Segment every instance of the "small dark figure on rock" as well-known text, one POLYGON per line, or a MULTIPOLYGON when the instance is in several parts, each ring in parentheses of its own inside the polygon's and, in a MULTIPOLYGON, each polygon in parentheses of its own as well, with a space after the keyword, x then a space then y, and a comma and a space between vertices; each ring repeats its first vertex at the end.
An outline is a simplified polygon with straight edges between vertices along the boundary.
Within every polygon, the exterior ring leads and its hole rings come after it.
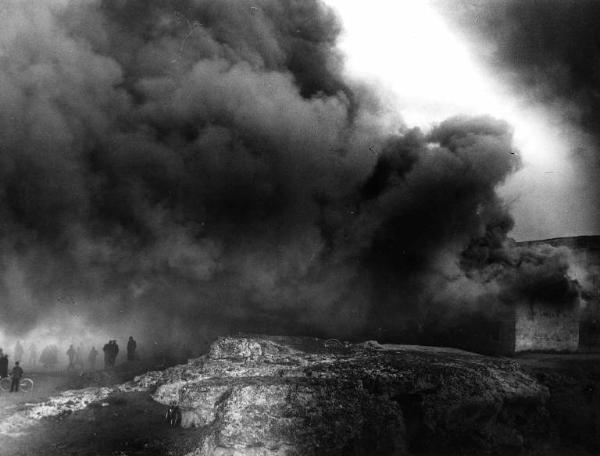
POLYGON ((173 428, 178 427, 181 423, 182 416, 180 408, 175 404, 171 404, 168 409, 166 413, 165 418, 170 427, 173 428))
POLYGON ((165 414, 165 418, 170 427, 174 428, 179 426, 185 429, 201 427, 205 423, 201 416, 195 410, 183 410, 173 401, 165 414))

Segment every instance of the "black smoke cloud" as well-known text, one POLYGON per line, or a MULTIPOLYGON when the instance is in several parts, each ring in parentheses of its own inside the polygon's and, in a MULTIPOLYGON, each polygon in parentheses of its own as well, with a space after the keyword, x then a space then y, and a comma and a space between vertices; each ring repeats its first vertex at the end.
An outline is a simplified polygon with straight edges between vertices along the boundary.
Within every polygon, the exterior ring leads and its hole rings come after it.
MULTIPOLYGON (((534 272, 548 267, 546 261, 520 263, 507 237, 513 221, 495 189, 520 165, 508 123, 489 118, 453 118, 426 133, 402 128, 394 136, 384 132, 376 119, 385 106, 368 89, 348 83, 341 74, 342 62, 335 46, 341 25, 331 11, 317 1, 171 1, 111 0, 82 2, 10 0, 3 3, 0 27, 0 183, 1 317, 6 331, 15 335, 69 312, 88 325, 192 334, 207 326, 212 328, 347 335, 383 325, 400 327, 403 318, 439 305, 478 306, 487 301, 501 302, 509 289, 527 295, 515 282, 523 263, 534 272)), ((563 263, 545 276, 562 285, 570 283, 563 263)))
MULTIPOLYGON (((450 2, 440 0, 435 2, 439 11, 465 35, 471 44, 471 48, 496 76, 504 80, 530 104, 541 106, 561 121, 556 123, 555 128, 567 131, 571 138, 572 148, 571 159, 577 168, 577 173, 587 190, 581 192, 581 206, 591 214, 597 214, 600 203, 598 181, 600 174, 600 49, 600 33, 598 26, 600 19, 600 3, 592 0, 575 1, 571 0, 527 1, 500 0, 485 2, 450 2)), ((595 234, 600 228, 600 218, 596 215, 591 215, 591 220, 586 224, 590 234, 595 234)))
POLYGON ((448 119, 426 135, 416 129, 406 132, 401 136, 388 139, 370 177, 361 188, 368 219, 377 221, 369 235, 369 248, 364 258, 368 268, 376 304, 373 309, 374 324, 385 326, 386 319, 412 324, 411 319, 421 320, 437 314, 449 320, 479 311, 491 316, 516 303, 540 302, 560 308, 573 308, 579 302, 580 286, 572 277, 570 251, 566 248, 556 248, 548 245, 534 246, 517 245, 508 235, 514 223, 507 207, 495 192, 508 176, 520 167, 518 155, 512 146, 512 130, 506 122, 484 117, 474 118, 458 118, 448 119))

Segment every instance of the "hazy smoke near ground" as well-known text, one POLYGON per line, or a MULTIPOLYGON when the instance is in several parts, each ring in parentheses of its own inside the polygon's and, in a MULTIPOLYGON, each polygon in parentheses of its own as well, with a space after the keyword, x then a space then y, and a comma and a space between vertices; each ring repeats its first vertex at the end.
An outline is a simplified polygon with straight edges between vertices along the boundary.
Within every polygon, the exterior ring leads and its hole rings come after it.
POLYGON ((402 127, 395 136, 385 133, 376 120, 386 106, 365 88, 351 85, 341 75, 342 60, 334 47, 340 26, 332 12, 315 0, 266 0, 254 2, 203 0, 172 1, 112 0, 86 2, 10 0, 3 2, 0 18, 0 299, 0 318, 7 334, 22 333, 53 317, 72 314, 86 324, 101 328, 133 328, 146 333, 173 332, 184 337, 209 328, 348 335, 380 326, 401 327, 403 318, 440 305, 479 306, 536 296, 534 275, 545 288, 550 281, 572 298, 568 267, 559 251, 531 254, 511 248, 507 235, 513 220, 494 189, 520 166, 508 123, 489 118, 453 118, 427 133, 402 127))

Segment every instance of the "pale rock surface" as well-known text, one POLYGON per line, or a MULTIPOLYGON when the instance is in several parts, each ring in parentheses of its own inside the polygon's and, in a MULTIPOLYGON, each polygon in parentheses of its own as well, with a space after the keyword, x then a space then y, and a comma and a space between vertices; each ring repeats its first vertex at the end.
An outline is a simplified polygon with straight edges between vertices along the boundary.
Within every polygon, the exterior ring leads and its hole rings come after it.
POLYGON ((254 336, 220 338, 213 343, 208 355, 162 371, 148 372, 127 383, 108 388, 92 388, 64 393, 39 404, 31 404, 0 421, 0 435, 19 435, 42 418, 59 417, 92 406, 109 406, 111 395, 133 392, 146 392, 163 405, 176 404, 194 420, 188 432, 198 443, 189 456, 287 456, 336 455, 478 454, 517 454, 551 435, 545 403, 549 395, 547 388, 528 375, 512 360, 481 356, 459 350, 405 345, 386 345, 372 341, 356 344, 330 339, 254 336))
POLYGON ((511 360, 486 357, 458 350, 401 345, 382 345, 374 341, 359 344, 303 337, 226 337, 216 340, 206 357, 160 372, 150 372, 135 379, 129 387, 151 389, 154 399, 164 404, 177 403, 182 409, 196 411, 203 425, 202 443, 191 456, 276 455, 365 455, 376 454, 397 455, 410 454, 411 448, 429 451, 501 451, 505 448, 516 452, 527 443, 527 438, 544 428, 543 412, 548 390, 525 373, 511 360))

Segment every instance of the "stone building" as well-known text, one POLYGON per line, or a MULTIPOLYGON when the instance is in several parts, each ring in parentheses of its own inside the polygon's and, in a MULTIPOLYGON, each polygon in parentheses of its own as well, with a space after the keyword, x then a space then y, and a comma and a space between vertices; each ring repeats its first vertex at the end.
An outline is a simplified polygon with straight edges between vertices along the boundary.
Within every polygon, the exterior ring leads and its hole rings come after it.
POLYGON ((448 327, 431 327, 427 338, 421 341, 426 344, 452 346, 462 348, 480 353, 510 356, 521 352, 559 352, 563 353, 584 352, 600 352, 600 236, 585 236, 523 242, 517 245, 532 246, 548 244, 554 247, 567 246, 572 254, 572 274, 582 288, 581 298, 574 304, 548 303, 543 301, 510 303, 492 313, 468 314, 456 319, 456 323, 448 327))
POLYGON ((583 236, 524 242, 519 244, 531 246, 546 244, 556 247, 565 246, 571 250, 575 276, 582 286, 583 291, 579 305, 568 307, 560 307, 549 305, 543 302, 527 303, 519 303, 506 310, 503 315, 496 315, 490 324, 493 329, 483 344, 484 351, 492 353, 511 354, 530 351, 553 352, 590 352, 600 351, 600 281, 599 277, 600 265, 600 236, 583 236))
POLYGON ((536 304, 523 304, 515 306, 514 313, 515 334, 514 341, 514 352, 534 351, 574 352, 578 350, 580 333, 580 312, 578 308, 558 309, 546 306, 542 303, 536 304))
POLYGON ((493 315, 469 317, 468 323, 451 329, 455 336, 453 340, 443 341, 449 344, 480 353, 511 356, 517 353, 532 351, 545 352, 575 352, 579 350, 580 330, 580 313, 578 308, 572 308, 560 309, 540 303, 520 303, 509 306, 493 315), (462 332, 466 337, 460 337, 462 332))
MULTIPOLYGON (((543 343, 541 338, 537 338, 538 344, 533 344, 532 350, 546 350, 592 352, 600 352, 600 236, 580 236, 574 237, 557 238, 540 241, 531 241, 523 244, 529 245, 548 244, 557 247, 564 246, 569 248, 573 254, 573 267, 575 276, 582 286, 583 290, 579 308, 571 312, 552 315, 546 311, 546 318, 540 318, 534 319, 536 328, 532 329, 535 334, 543 333, 545 325, 550 324, 554 331, 550 330, 548 334, 555 334, 556 337, 543 343)), ((528 346, 524 344, 517 344, 518 348, 528 346)))

